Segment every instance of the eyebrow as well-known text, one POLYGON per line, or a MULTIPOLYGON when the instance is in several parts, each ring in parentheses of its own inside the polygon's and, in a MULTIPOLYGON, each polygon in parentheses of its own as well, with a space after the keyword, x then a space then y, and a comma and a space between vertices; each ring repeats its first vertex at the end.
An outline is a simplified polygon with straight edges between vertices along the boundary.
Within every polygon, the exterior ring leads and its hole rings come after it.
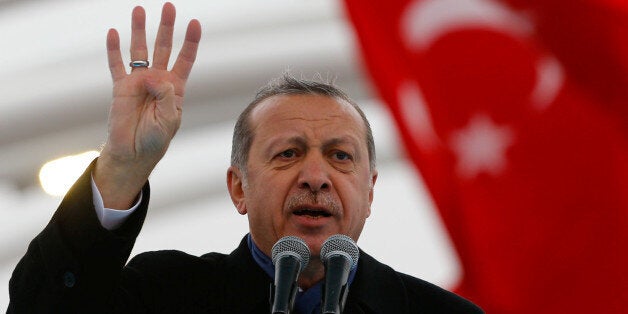
POLYGON ((329 148, 345 144, 350 146, 354 149, 350 152, 356 162, 361 158, 359 147, 359 141, 354 138, 350 136, 343 136, 345 137, 335 138, 325 142, 322 147, 324 151, 325 150, 329 149, 329 148))
POLYGON ((327 148, 344 144, 354 145, 355 144, 352 138, 347 136, 347 137, 334 138, 323 143, 322 147, 324 148, 322 149, 327 149, 327 148))
POLYGON ((293 137, 285 138, 278 138, 271 140, 266 150, 266 155, 273 155, 276 146, 285 144, 286 143, 292 144, 300 148, 306 147, 307 145, 307 141, 301 136, 291 136, 293 137))
MULTIPOLYGON (((272 140, 266 150, 267 154, 272 154, 274 149, 278 145, 284 144, 286 143, 294 145, 300 148, 304 148, 308 146, 307 143, 308 141, 302 136, 293 136, 286 138, 280 138, 272 140)), ((324 142, 321 146, 321 148, 323 151, 335 146, 346 144, 351 145, 355 150, 353 153, 357 159, 359 151, 358 146, 359 146, 354 138, 350 136, 343 136, 330 139, 324 142)))

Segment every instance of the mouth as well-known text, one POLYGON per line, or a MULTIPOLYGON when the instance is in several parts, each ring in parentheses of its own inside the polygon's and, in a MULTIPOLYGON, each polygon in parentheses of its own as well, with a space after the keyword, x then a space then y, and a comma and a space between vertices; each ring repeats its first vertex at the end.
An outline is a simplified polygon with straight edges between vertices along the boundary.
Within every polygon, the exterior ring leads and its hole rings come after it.
POLYGON ((331 217, 332 215, 330 212, 324 209, 310 208, 301 208, 294 211, 293 212, 294 215, 301 216, 305 216, 315 218, 327 217, 331 217))

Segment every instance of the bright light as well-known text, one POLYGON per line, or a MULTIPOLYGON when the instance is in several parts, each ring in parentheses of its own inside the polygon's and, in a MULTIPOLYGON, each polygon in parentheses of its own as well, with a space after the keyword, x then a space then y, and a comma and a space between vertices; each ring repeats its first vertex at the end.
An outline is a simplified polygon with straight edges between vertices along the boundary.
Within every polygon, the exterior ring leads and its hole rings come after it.
POLYGON ((96 151, 90 151, 83 153, 64 157, 51 161, 50 161, 43 165, 39 173, 39 177, 40 183, 45 192, 53 196, 64 196, 69 189, 84 171, 91 161, 100 154, 96 151))

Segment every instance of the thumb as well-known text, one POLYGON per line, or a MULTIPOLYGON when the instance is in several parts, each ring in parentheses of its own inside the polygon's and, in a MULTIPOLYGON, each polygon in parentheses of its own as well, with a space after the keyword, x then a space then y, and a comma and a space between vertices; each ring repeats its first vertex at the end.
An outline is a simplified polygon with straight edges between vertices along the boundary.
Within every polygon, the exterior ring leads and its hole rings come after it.
POLYGON ((153 113, 152 119, 156 119, 157 125, 161 125, 163 131, 167 132, 172 140, 178 130, 181 122, 182 104, 182 98, 176 96, 174 86, 171 82, 165 81, 156 81, 148 77, 144 82, 144 86, 150 96, 154 98, 154 102, 150 103, 151 108, 147 110, 153 113))
POLYGON ((156 110, 163 115, 163 117, 169 120, 173 119, 177 120, 180 116, 181 104, 177 103, 177 98, 175 95, 174 85, 170 82, 166 81, 158 81, 151 78, 146 78, 144 81, 144 87, 151 96, 155 98, 156 104, 156 110))
POLYGON ((173 84, 167 81, 159 81, 153 78, 148 77, 144 79, 144 86, 148 92, 150 94, 155 97, 159 101, 168 101, 168 98, 174 98, 174 88, 173 84))

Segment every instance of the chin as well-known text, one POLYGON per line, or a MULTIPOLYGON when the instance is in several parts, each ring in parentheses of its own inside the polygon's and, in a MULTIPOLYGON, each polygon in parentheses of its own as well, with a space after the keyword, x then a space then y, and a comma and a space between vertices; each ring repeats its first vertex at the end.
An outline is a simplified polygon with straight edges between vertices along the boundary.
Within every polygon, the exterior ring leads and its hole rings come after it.
POLYGON ((311 230, 305 230, 301 228, 295 228, 295 230, 286 231, 284 236, 291 235, 296 236, 304 240, 308 246, 309 249, 312 256, 318 256, 322 245, 330 236, 337 234, 344 234, 343 232, 336 230, 320 230, 323 229, 332 229, 330 228, 321 228, 317 230, 309 229, 311 230))
POLYGON ((309 248, 312 255, 313 256, 319 256, 320 250, 323 243, 328 238, 334 234, 317 234, 313 235, 309 234, 311 235, 301 235, 302 239, 306 242, 309 248))

